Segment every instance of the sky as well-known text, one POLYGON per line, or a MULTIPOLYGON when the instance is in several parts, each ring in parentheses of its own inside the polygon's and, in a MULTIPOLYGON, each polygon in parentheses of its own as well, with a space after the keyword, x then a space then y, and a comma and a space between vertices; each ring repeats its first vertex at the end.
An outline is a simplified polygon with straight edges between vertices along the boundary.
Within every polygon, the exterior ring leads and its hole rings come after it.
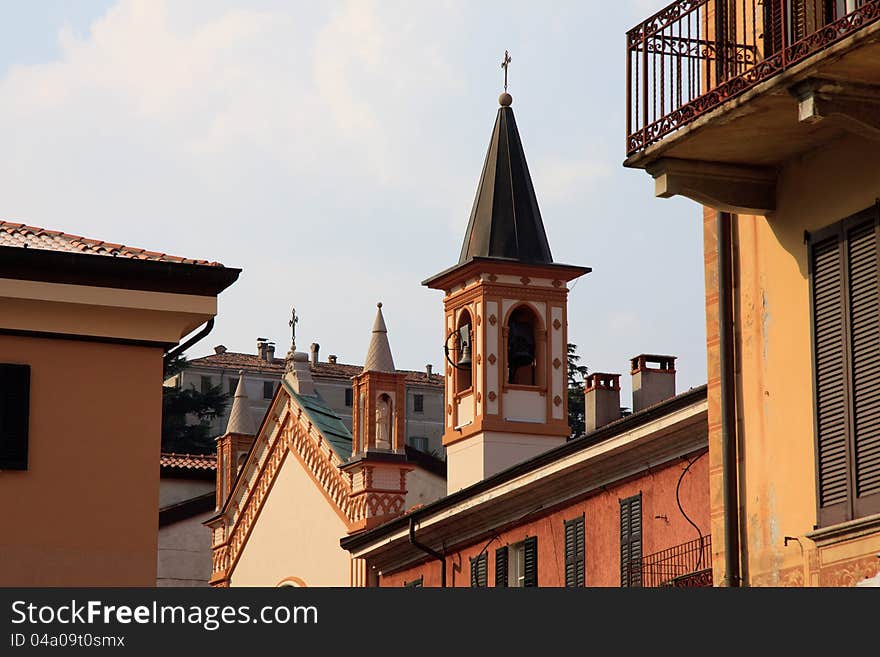
POLYGON ((297 307, 297 348, 318 342, 322 359, 333 353, 344 363, 363 363, 378 300, 382 303, 397 368, 416 369, 443 364, 443 293, 421 286, 421 281, 457 262, 503 85, 502 56, 510 50, 509 91, 555 262, 593 267, 569 294, 569 336, 590 371, 623 373, 623 405, 630 405, 628 359, 642 352, 677 355, 679 393, 706 380, 704 293, 701 208, 687 199, 656 199, 647 173, 625 169, 625 31, 667 4, 667 0, 621 0, 614 2, 423 1, 157 0, 0 0, 0 218, 243 269, 238 281, 221 294, 214 331, 186 354, 191 358, 212 353, 214 344, 253 354, 257 336, 275 340, 282 355, 288 347, 290 307, 297 307))

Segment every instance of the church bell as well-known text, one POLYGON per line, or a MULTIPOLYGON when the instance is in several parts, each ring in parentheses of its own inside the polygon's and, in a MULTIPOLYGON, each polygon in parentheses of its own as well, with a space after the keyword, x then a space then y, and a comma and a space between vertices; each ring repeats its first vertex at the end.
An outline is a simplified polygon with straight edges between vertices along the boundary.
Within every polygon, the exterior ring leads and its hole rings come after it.
POLYGON ((508 352, 508 366, 513 369, 530 364, 535 360, 535 343, 532 328, 528 323, 517 321, 511 321, 509 325, 508 352))
POLYGON ((471 348, 470 325, 465 325, 459 328, 459 340, 460 356, 456 364, 459 367, 465 368, 471 366, 471 348))

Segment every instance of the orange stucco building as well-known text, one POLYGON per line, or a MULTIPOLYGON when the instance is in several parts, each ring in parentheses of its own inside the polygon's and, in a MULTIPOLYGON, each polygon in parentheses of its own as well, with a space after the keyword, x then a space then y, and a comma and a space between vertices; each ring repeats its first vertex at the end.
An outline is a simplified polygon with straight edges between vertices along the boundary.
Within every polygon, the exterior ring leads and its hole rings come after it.
POLYGON ((875 0, 832 1, 804 0, 731 3, 706 0, 694 3, 678 1, 628 32, 628 85, 627 166, 647 170, 660 197, 682 195, 699 202, 694 228, 704 234, 708 371, 710 481, 715 580, 730 586, 850 586, 880 580, 880 405, 877 394, 880 366, 880 267, 876 258, 880 241, 880 166, 875 151, 880 128, 880 3, 875 0))
POLYGON ((3 395, 0 417, 0 498, 16 501, 5 506, 5 531, 0 534, 0 586, 155 586, 156 580, 163 358, 187 334, 214 319, 218 294, 235 281, 240 271, 209 262, 191 260, 7 222, 0 222, 0 383, 3 395))

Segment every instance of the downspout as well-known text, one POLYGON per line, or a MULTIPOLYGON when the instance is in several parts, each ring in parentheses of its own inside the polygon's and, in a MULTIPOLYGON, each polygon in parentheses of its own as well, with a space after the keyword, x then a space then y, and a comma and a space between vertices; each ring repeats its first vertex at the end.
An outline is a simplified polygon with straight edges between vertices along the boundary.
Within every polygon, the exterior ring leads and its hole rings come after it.
POLYGON ((216 319, 212 317, 199 332, 180 345, 165 353, 163 357, 163 372, 167 371, 168 364, 181 353, 208 335, 213 328, 216 319))
POLYGON ((734 391, 733 342, 732 218, 730 214, 718 211, 716 227, 718 243, 718 290, 720 310, 719 315, 721 417, 721 437, 724 539, 725 559, 724 587, 740 587, 740 561, 737 465, 736 425, 734 391))
POLYGON ((441 562, 441 587, 446 588, 446 564, 444 555, 436 551, 417 541, 415 537, 415 518, 411 516, 409 523, 409 542, 415 547, 441 562))

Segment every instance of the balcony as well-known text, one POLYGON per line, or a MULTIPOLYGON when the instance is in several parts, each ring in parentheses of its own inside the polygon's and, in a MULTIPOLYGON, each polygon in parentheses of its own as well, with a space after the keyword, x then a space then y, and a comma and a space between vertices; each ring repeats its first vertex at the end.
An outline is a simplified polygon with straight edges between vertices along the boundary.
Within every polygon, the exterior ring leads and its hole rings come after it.
POLYGON ((640 586, 649 588, 666 587, 684 588, 713 586, 711 537, 707 536, 654 553, 632 563, 630 572, 641 572, 640 586))
POLYGON ((627 167, 647 169, 656 179, 658 197, 680 193, 719 209, 737 212, 772 211, 775 169, 799 154, 823 144, 848 131, 876 139, 880 138, 880 0, 677 0, 627 33, 627 167), (746 193, 724 199, 724 187, 743 186, 746 193))

